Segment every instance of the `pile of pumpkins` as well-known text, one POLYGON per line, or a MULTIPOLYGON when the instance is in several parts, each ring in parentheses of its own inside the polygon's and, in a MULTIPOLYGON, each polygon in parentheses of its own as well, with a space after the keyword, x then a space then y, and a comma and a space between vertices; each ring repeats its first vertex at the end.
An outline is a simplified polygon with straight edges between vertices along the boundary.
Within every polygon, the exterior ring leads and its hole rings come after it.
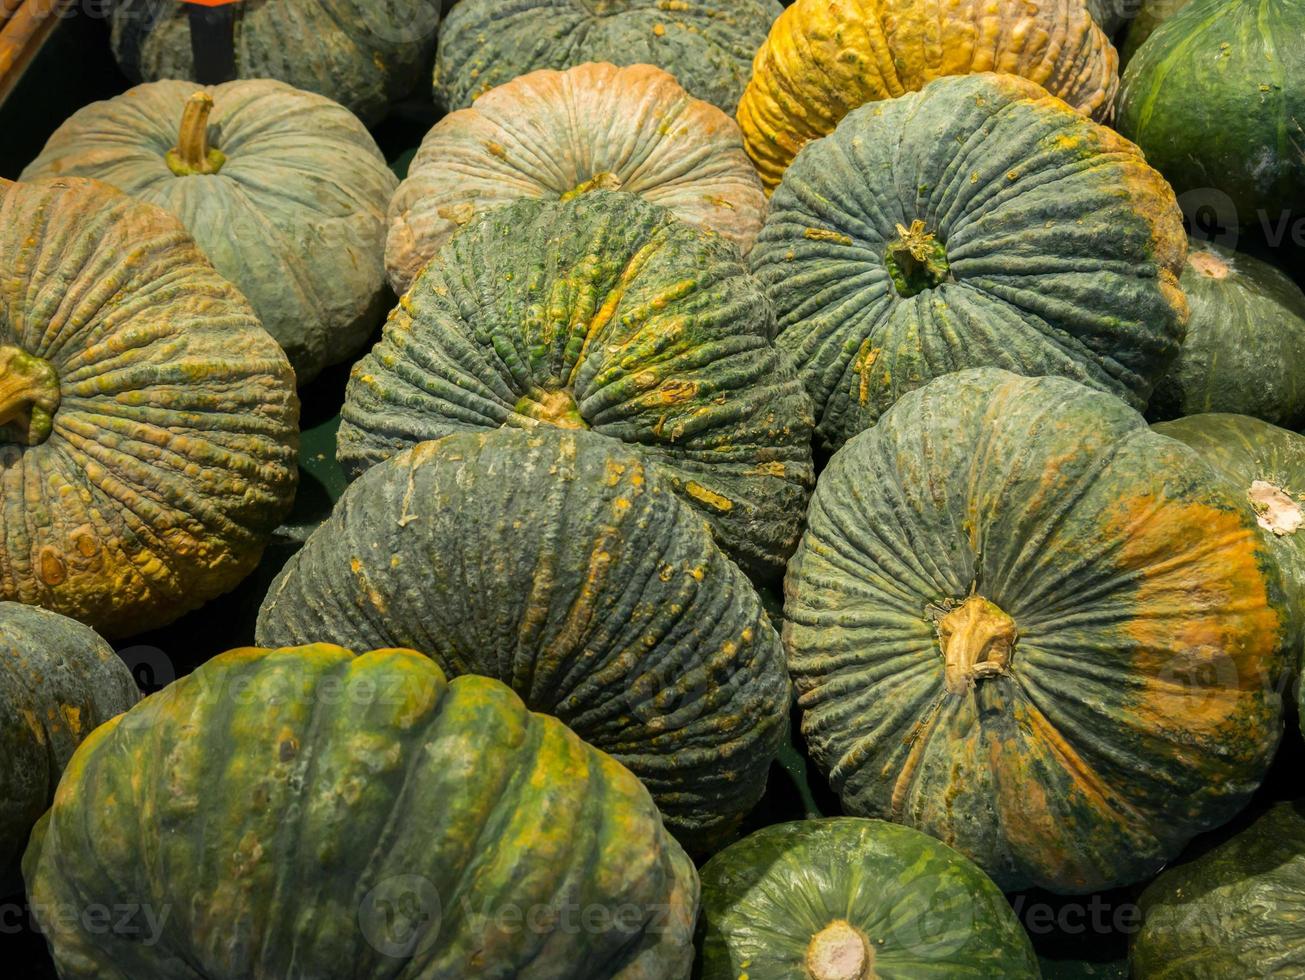
MULTIPOLYGON (((1200 833, 1229 823, 1259 787, 1284 734, 1305 627, 1305 293, 1275 267, 1229 247, 1305 218, 1305 1, 934 3, 839 0, 459 0, 443 20, 434 0, 268 0, 240 15, 234 82, 195 84, 186 16, 172 0, 123 0, 113 11, 114 52, 140 86, 69 118, 17 182, 0 182, 0 866, 37 910, 133 904, 162 912, 150 942, 62 914, 41 923, 61 977, 106 980, 326 977, 811 978, 1038 976, 1038 960, 1002 889, 1082 893, 1148 881, 1200 833), (174 620, 244 580, 296 497, 299 385, 352 360, 337 454, 355 480, 265 596, 254 648, 230 651, 144 700, 108 643, 174 620), (846 813, 740 833, 788 731, 795 698, 802 741, 846 813), (412 86, 434 50, 434 99, 447 109, 399 182, 366 129, 412 86), (782 615, 761 597, 782 580, 782 615), (1218 233, 1194 234, 1212 207, 1218 233)), ((1137 977, 1287 976, 1304 970, 1305 817, 1285 803, 1218 850, 1152 883, 1131 958, 1137 977)))

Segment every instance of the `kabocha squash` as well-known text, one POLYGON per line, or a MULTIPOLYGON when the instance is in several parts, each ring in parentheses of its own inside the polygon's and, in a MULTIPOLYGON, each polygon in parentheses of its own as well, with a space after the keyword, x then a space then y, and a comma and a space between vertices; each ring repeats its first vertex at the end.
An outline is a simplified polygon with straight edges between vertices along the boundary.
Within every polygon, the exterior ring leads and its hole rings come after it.
POLYGON ((162 207, 178 216, 217 270, 242 290, 271 334, 286 351, 301 385, 310 381, 326 366, 356 354, 380 322, 388 300, 383 263, 387 207, 398 182, 370 135, 352 114, 328 99, 267 79, 203 88, 188 82, 166 81, 139 86, 114 99, 85 107, 59 128, 22 178, 78 176, 104 180, 129 194, 162 207))
POLYGON ((893 3, 883 0, 797 0, 776 20, 754 61, 752 76, 737 110, 745 144, 768 190, 773 190, 803 145, 829 134, 850 111, 865 104, 899 97, 941 77, 993 71, 1026 77, 1083 112, 1103 121, 1111 115, 1118 82, 1117 54, 1080 0, 1043 0, 1037 3, 993 3, 982 0, 960 0, 947 4, 928 2, 893 3))
POLYGON ((1305 973, 1305 804, 1279 802, 1236 836, 1194 860, 1166 871, 1141 894, 1142 928, 1132 940, 1128 955, 1135 980, 1224 980, 1231 977, 1298 977, 1305 973))
POLYGON ((919 93, 863 107, 846 117, 834 134, 806 148, 785 176, 749 261, 777 308, 779 346, 792 355, 815 406, 819 440, 833 448, 871 424, 902 394, 948 371, 990 364, 1028 375, 1064 375, 1119 395, 1140 409, 1179 347, 1188 308, 1178 282, 1187 246, 1179 209, 1169 188, 1134 146, 1065 106, 1032 83, 1012 76, 979 75, 938 80, 919 93))
POLYGON ((609 62, 619 65, 649 64, 668 70, 690 94, 733 114, 747 82, 751 60, 783 6, 776 0, 695 0, 691 3, 662 0, 459 0, 440 32, 434 79, 435 100, 450 111, 469 107, 478 96, 516 77, 543 68, 562 69, 588 62, 609 62))
POLYGON ((699 884, 692 863, 665 831, 648 793, 628 771, 550 717, 530 714, 508 687, 488 678, 464 677, 448 683, 432 660, 410 651, 379 651, 357 656, 338 647, 316 646, 290 650, 238 650, 220 656, 94 732, 71 761, 50 812, 34 832, 22 866, 31 901, 37 909, 133 906, 168 911, 155 942, 85 926, 85 917, 53 916, 41 923, 63 980, 177 980, 200 977, 280 978, 341 976, 375 980, 401 975, 446 980, 475 976, 674 980, 688 977, 699 884))
POLYGON ((33 826, 49 806, 61 774, 78 744, 99 724, 130 708, 139 699, 133 676, 108 644, 87 627, 51 612, 14 603, 0 602, 0 843, 0 892, 16 880, 17 864, 33 826))
POLYGON ((1276 424, 1295 428, 1305 424, 1305 378, 1299 369, 1305 362, 1305 294, 1287 275, 1267 263, 1212 243, 1194 242, 1180 280, 1191 310, 1186 336, 1177 359, 1157 384, 1147 412, 1154 421, 1210 412, 1251 415, 1276 424))
MULTIPOLYGON (((273 78, 338 101, 371 125, 386 115, 391 104, 412 91, 429 59, 440 18, 440 4, 426 0, 332 0, 262 0, 258 3, 241 3, 236 10, 233 51, 237 79, 273 78)), ((116 0, 111 9, 112 49, 123 72, 136 83, 171 79, 196 80, 188 4, 171 0, 116 0)))
POLYGON ((994 369, 973 369, 940 379, 910 395, 833 457, 814 494, 805 535, 786 578, 784 638, 808 747, 850 814, 886 817, 930 833, 975 860, 1006 890, 1037 886, 1064 892, 1084 892, 1142 880, 1176 854, 1193 835, 1229 820, 1256 789, 1273 755, 1282 727, 1281 679, 1289 636, 1285 596, 1252 512, 1188 446, 1150 431, 1141 416, 1114 397, 1060 378, 1025 378, 994 369))
POLYGON ((402 646, 430 654, 447 673, 492 675, 513 687, 530 709, 557 716, 590 744, 610 753, 643 780, 681 841, 707 845, 732 829, 762 795, 769 766, 787 732, 790 688, 780 641, 747 578, 714 545, 709 528, 637 454, 592 433, 540 429, 464 433, 418 446, 371 469, 347 491, 330 520, 317 531, 275 582, 260 612, 257 640, 266 647, 324 640, 357 649, 402 646))
POLYGON ((110 635, 126 635, 166 623, 231 588, 255 566, 268 536, 291 506, 297 478, 298 406, 290 364, 236 289, 217 274, 173 216, 95 181, 71 178, 29 183, 0 182, 0 570, 0 601, 17 600, 66 614, 110 635))
POLYGON ((963 977, 1035 980, 1041 975, 1028 938, 999 889, 969 860, 921 832, 882 821, 843 817, 771 825, 726 848, 703 867, 699 974, 702 980, 797 978, 805 980, 860 980, 877 977, 963 977))
POLYGON ((1121 132, 1141 146, 1151 164, 1164 173, 1179 194, 1200 190, 1199 201, 1209 201, 1211 189, 1225 194, 1232 206, 1219 209, 1219 223, 1273 233, 1305 214, 1305 151, 1302 147, 1305 101, 1305 0, 1194 0, 1156 29, 1128 63, 1119 94, 1118 125, 1121 132))
POLYGON ((622 189, 669 208, 681 219, 719 232, 747 252, 764 220, 766 201, 756 174, 742 148, 737 125, 717 107, 692 97, 667 72, 643 64, 620 69, 610 64, 586 64, 563 71, 541 70, 513 80, 479 97, 473 107, 446 116, 425 138, 391 204, 386 260, 395 291, 405 292, 417 274, 454 232, 477 214, 523 198, 567 198, 598 188, 622 189))
POLYGON ((413 444, 468 429, 552 425, 595 432, 636 446, 683 498, 708 518, 723 548, 753 571, 778 572, 796 544, 812 477, 810 404, 787 360, 772 344, 773 316, 759 284, 747 273, 729 241, 681 222, 667 210, 627 193, 597 190, 565 202, 523 201, 486 213, 453 238, 419 277, 388 320, 381 342, 354 367, 342 413, 338 456, 355 474, 413 444))

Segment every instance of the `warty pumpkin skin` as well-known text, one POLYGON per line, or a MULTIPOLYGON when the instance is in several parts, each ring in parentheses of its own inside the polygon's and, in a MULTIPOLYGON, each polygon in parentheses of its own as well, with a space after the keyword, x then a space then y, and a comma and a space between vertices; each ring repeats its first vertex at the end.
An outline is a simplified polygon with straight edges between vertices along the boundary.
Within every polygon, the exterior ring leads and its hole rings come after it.
POLYGON ((353 369, 339 430, 339 457, 355 474, 415 443, 463 430, 542 425, 586 429, 637 447, 684 499, 709 519, 722 547, 751 571, 778 573, 796 543, 812 477, 810 404, 788 360, 770 341, 774 319, 764 294, 727 240, 676 220, 670 212, 628 193, 596 190, 564 202, 527 200, 486 213, 456 235, 422 272, 387 323, 381 340, 353 369))
POLYGON ((733 114, 747 82, 751 60, 783 6, 776 0, 476 0, 458 0, 440 32, 434 79, 435 100, 451 111, 469 107, 477 97, 511 79, 542 68, 563 69, 588 62, 609 62, 619 65, 651 64, 670 72, 690 94, 733 114))
POLYGON ((258 643, 284 647, 317 638, 356 649, 397 646, 425 651, 450 675, 482 674, 507 682, 533 710, 557 716, 590 744, 613 755, 644 781, 677 837, 693 846, 714 841, 733 829, 764 792, 768 768, 787 732, 790 690, 782 648, 756 593, 741 571, 717 549, 703 518, 680 500, 639 455, 591 433, 538 429, 463 433, 420 445, 369 470, 349 488, 330 520, 315 533, 274 583, 259 615, 258 643))
POLYGON ((61 774, 78 744, 99 724, 135 705, 139 695, 130 671, 106 642, 85 626, 51 612, 14 603, 0 602, 0 748, 0 892, 16 880, 17 864, 33 826, 49 806, 61 774))
POLYGON ((1025 378, 989 368, 951 374, 903 398, 875 427, 848 443, 823 473, 809 511, 808 528, 786 578, 784 637, 807 745, 850 814, 889 818, 924 830, 972 858, 1006 890, 1035 886, 1062 892, 1087 892, 1142 880, 1172 858, 1193 835, 1229 820, 1255 791, 1274 753, 1282 728, 1281 678, 1290 630, 1276 567, 1247 507, 1189 447, 1150 431, 1141 416, 1114 397, 1059 378, 1025 378))
POLYGON ((791 354, 815 406, 818 439, 833 449, 872 423, 902 394, 943 374, 968 367, 994 366, 1025 374, 1066 376, 1112 392, 1140 409, 1181 343, 1188 307, 1178 282, 1188 245, 1179 209, 1170 189, 1133 146, 1029 82, 1012 76, 978 75, 937 80, 921 92, 862 107, 847 116, 832 135, 806 147, 785 176, 749 261, 776 307, 779 346, 791 354))
POLYGON ((961 977, 1035 980, 1041 975, 1029 939, 999 889, 968 859, 928 836, 910 828, 877 820, 839 817, 768 825, 716 855, 702 869, 702 915, 699 926, 700 980, 803 978, 807 980, 862 980, 875 977, 961 977))
POLYGON ((450 980, 479 976, 589 980, 688 980, 699 885, 692 863, 665 830, 648 793, 627 770, 549 717, 531 714, 506 686, 485 677, 464 677, 448 682, 433 661, 412 651, 384 650, 358 656, 338 647, 320 645, 290 650, 245 649, 223 654, 94 732, 70 762, 50 812, 34 833, 22 866, 34 909, 130 904, 168 913, 157 942, 83 927, 76 917, 53 915, 41 923, 63 980, 274 980, 341 975, 367 980, 406 976, 450 980))
MULTIPOLYGON (((371 126, 388 114, 390 105, 410 93, 429 60, 440 18, 440 5, 429 0, 264 0, 240 5, 235 15, 234 48, 237 79, 274 78, 300 89, 319 93, 345 106, 371 126)), ((111 11, 112 48, 122 71, 135 82, 196 78, 187 6, 175 0, 116 0, 111 11)))
POLYGON ((1105 122, 1111 115, 1118 82, 1116 52, 1080 0, 1041 0, 1035 3, 992 2, 988 0, 906 0, 797 0, 776 20, 755 58, 752 75, 737 111, 746 146, 768 191, 773 191, 799 151, 810 141, 829 135, 849 112, 865 104, 900 97, 942 77, 994 71, 1021 76, 1043 87, 1081 111, 1105 122))
POLYGON ((301 385, 310 381, 325 367, 355 355, 381 321, 388 301, 383 263, 387 207, 398 182, 371 136, 351 113, 327 99, 268 79, 204 88, 188 82, 165 81, 139 86, 116 98, 84 107, 57 130, 39 157, 23 172, 22 180, 61 176, 94 177, 177 215, 218 270, 244 292, 267 329, 286 351, 301 385))
POLYGON ((679 219, 719 232, 747 253, 765 217, 766 199, 733 120, 711 104, 691 97, 666 71, 643 64, 624 68, 602 63, 581 65, 564 71, 540 70, 515 79, 479 97, 473 107, 448 115, 426 136, 391 204, 386 259, 392 285, 401 294, 445 242, 478 213, 524 198, 571 198, 594 188, 622 189, 669 208, 679 219))
POLYGON ((289 510, 297 483, 298 405, 291 366, 238 291, 212 268, 175 217, 93 180, 64 178, 28 183, 0 182, 0 571, 0 601, 16 600, 66 614, 110 636, 128 635, 164 624, 233 587, 256 565, 268 537, 289 510))

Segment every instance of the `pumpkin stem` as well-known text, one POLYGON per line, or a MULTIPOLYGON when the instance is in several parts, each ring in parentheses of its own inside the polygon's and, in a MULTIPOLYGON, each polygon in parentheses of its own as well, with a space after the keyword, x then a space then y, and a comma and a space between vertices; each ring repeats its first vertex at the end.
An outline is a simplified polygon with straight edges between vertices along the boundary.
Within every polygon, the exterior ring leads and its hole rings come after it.
POLYGON ((168 152, 165 159, 172 172, 178 176, 216 174, 227 160, 221 151, 209 147, 208 139, 208 120, 214 104, 211 94, 205 91, 197 91, 188 100, 181 121, 177 146, 168 152))
POLYGON ((938 629, 945 665, 944 680, 947 693, 960 696, 972 689, 982 679, 1008 673, 1013 649, 1018 633, 1014 620, 993 603, 979 596, 971 596, 939 621, 938 629))
POLYGON ((518 414, 562 429, 590 429, 589 425, 582 415, 573 394, 567 390, 545 391, 540 390, 521 398, 514 408, 518 414))
POLYGON ((55 413, 59 406, 61 397, 59 380, 53 367, 45 360, 28 354, 15 346, 0 345, 0 443, 15 442, 21 445, 34 446, 43 443, 51 433, 55 413))
POLYGON ((908 298, 940 285, 950 279, 950 268, 944 247, 926 227, 922 220, 914 220, 909 229, 900 224, 896 226, 899 237, 889 244, 886 251, 885 262, 894 285, 901 297, 908 298))
POLYGON ((562 195, 560 201, 568 201, 594 190, 609 190, 613 191, 620 190, 622 186, 622 182, 616 174, 609 172, 601 172, 593 176, 562 195))
POLYGON ((845 920, 838 919, 824 928, 811 939, 806 953, 806 969, 811 980, 875 980, 876 975, 873 969, 874 951, 862 933, 845 920))

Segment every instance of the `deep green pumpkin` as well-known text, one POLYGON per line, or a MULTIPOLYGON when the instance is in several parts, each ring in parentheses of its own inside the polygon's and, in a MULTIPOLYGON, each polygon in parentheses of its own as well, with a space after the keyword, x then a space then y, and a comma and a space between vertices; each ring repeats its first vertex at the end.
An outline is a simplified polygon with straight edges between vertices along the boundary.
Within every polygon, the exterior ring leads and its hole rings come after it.
POLYGON ((679 221, 668 211, 632 194, 594 190, 567 201, 526 200, 486 213, 468 225, 437 254, 394 311, 377 346, 354 367, 342 413, 338 456, 355 474, 417 442, 467 430, 548 425, 592 431, 638 448, 678 493, 709 520, 723 548, 750 570, 777 574, 796 544, 812 479, 810 404, 786 357, 772 345, 773 318, 761 287, 742 265, 731 242, 679 221))
POLYGON ((864 980, 868 978, 1038 978, 1041 974, 1028 938, 999 889, 968 859, 930 837, 910 828, 876 820, 842 817, 771 825, 728 847, 703 866, 699 977, 703 980, 780 980, 864 980))
POLYGON ((1212 243, 1194 242, 1180 281, 1191 310, 1187 334, 1177 359, 1157 385, 1146 414, 1155 421, 1211 412, 1249 415, 1295 429, 1305 423, 1305 377, 1300 370, 1305 361, 1305 293, 1288 276, 1267 263, 1212 243))
POLYGON ((1298 221, 1305 213, 1305 51, 1305 0, 1195 0, 1163 23, 1135 53, 1122 79, 1117 120, 1119 130, 1142 147, 1149 162, 1163 173, 1180 195, 1197 190, 1191 202, 1212 202, 1210 189, 1225 194, 1232 207, 1217 208, 1221 224, 1254 229, 1278 230, 1284 221, 1298 221))
POLYGON ((1163 873, 1139 898, 1144 924, 1131 943, 1129 955, 1134 980, 1227 980, 1231 978, 1293 978, 1305 975, 1305 803, 1277 803, 1244 831, 1200 857, 1163 873))
POLYGON ((103 639, 81 624, 45 610, 0 601, 0 893, 16 879, 17 863, 33 826, 50 805, 61 774, 79 743, 99 724, 135 705, 139 695, 130 671, 103 639))
POLYGON ((777 308, 779 346, 792 354, 815 407, 819 440, 833 449, 872 423, 901 395, 940 375, 969 367, 996 366, 1027 375, 1064 375, 1118 395, 1140 409, 1179 346, 1188 310, 1178 283, 1187 244, 1173 193, 1133 146, 1029 82, 1012 76, 978 75, 937 79, 920 92, 855 109, 829 137, 808 144, 785 173, 749 262, 777 308))
POLYGON ((741 571, 717 549, 705 522, 637 454, 593 434, 544 428, 463 433, 419 446, 371 469, 347 491, 330 520, 317 531, 275 582, 259 616, 257 642, 267 647, 325 640, 355 649, 402 647, 425 651, 450 675, 483 674, 510 684, 532 710, 555 715, 590 743, 629 767, 648 786, 672 830, 690 846, 706 845, 730 831, 762 795, 768 768, 787 732, 790 691, 782 647, 755 592, 741 571))
POLYGON ((1059 378, 1024 378, 991 368, 952 374, 906 396, 874 426, 833 457, 812 499, 808 529, 786 577, 784 637, 808 746, 850 814, 890 818, 930 833, 972 858, 1003 887, 1085 892, 1142 880, 1176 855, 1192 835, 1225 822, 1243 806, 1264 775, 1282 732, 1281 680, 1291 633, 1276 566, 1248 508, 1188 446, 1150 431, 1142 416, 1114 397, 1059 378))
POLYGON ((648 792, 624 767, 586 744, 555 719, 530 713, 506 686, 484 677, 463 677, 449 683, 432 660, 411 651, 385 650, 358 656, 338 647, 321 645, 290 650, 238 650, 222 655, 95 731, 71 760, 50 812, 37 827, 22 864, 34 909, 146 907, 162 918, 156 941, 100 928, 83 916, 50 915, 40 920, 62 980, 275 980, 342 976, 370 980, 406 976, 450 980, 473 976, 573 978, 577 980, 687 980, 699 883, 691 862, 665 831, 648 792))

